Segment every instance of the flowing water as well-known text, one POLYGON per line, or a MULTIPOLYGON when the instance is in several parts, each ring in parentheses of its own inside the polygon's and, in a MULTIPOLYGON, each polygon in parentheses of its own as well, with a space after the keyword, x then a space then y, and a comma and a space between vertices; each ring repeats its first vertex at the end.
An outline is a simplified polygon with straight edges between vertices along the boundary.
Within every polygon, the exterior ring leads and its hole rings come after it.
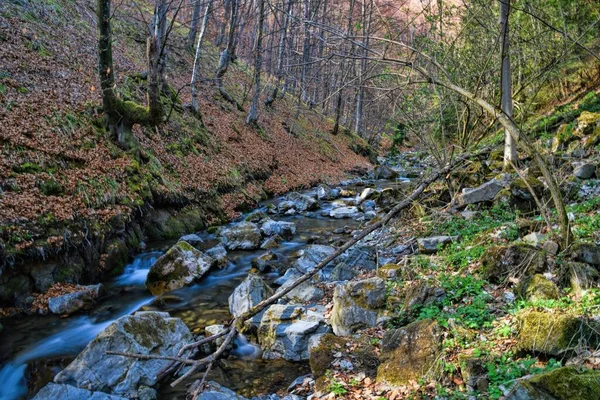
MULTIPOLYGON (((30 397, 72 359, 100 332, 118 318, 140 309, 167 311, 174 317, 181 318, 195 334, 202 334, 205 326, 229 321, 228 298, 234 289, 247 276, 252 259, 266 252, 264 250, 228 252, 230 263, 226 268, 214 270, 198 283, 155 298, 146 289, 144 283, 150 267, 172 242, 154 246, 154 251, 139 254, 125 269, 122 275, 105 284, 106 294, 90 312, 65 318, 52 315, 20 317, 3 321, 4 331, 0 338, 0 400, 14 400, 30 397)), ((260 350, 240 335, 230 358, 212 373, 211 378, 232 389, 251 394, 246 390, 251 387, 258 393, 272 392, 285 387, 295 378, 308 372, 306 364, 281 361, 264 361, 260 359, 260 350)), ((307 245, 308 239, 315 236, 332 240, 347 239, 348 235, 331 233, 336 229, 345 227, 356 228, 360 223, 349 219, 339 220, 315 216, 309 217, 297 215, 272 218, 295 222, 297 227, 297 233, 291 241, 285 242, 273 252, 278 256, 278 264, 284 266, 290 262, 294 253, 307 245)), ((169 387, 160 389, 160 398, 170 399, 185 398, 185 384, 173 389, 169 387)), ((204 248, 210 248, 219 242, 214 235, 203 233, 204 248)), ((318 212, 332 208, 331 203, 325 203, 318 212)), ((278 275, 274 274, 269 277, 273 279, 278 275)))

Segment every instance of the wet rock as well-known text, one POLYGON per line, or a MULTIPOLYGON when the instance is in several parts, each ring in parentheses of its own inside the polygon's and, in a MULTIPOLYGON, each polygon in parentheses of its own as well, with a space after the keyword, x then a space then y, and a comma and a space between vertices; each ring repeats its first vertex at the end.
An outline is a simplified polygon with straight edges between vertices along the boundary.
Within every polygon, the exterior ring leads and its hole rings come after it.
POLYGON ((222 243, 215 246, 205 251, 205 254, 213 258, 215 267, 223 268, 229 264, 229 260, 227 256, 227 251, 222 243))
POLYGON ((289 282, 291 283, 293 281, 297 279, 303 275, 303 274, 296 269, 294 268, 289 268, 284 274, 284 275, 278 278, 274 281, 274 284, 282 286, 289 282))
POLYGON ((260 229, 263 235, 268 236, 278 235, 284 238, 290 238, 296 234, 296 225, 292 222, 276 221, 269 219, 262 224, 260 229))
POLYGON ((280 213, 286 213, 286 212, 291 210, 295 210, 295 203, 291 201, 285 200, 278 203, 277 208, 280 213))
POLYGON ((203 239, 198 235, 196 234, 190 234, 182 236, 179 240, 184 241, 195 247, 197 247, 204 243, 203 239))
POLYGON ((386 292, 385 283, 381 278, 370 278, 359 281, 353 281, 338 285, 334 291, 331 323, 334 333, 339 336, 347 336, 359 329, 372 327, 376 325, 377 319, 378 309, 384 305, 386 292))
POLYGON ((570 366, 561 368, 548 372, 540 374, 527 376, 516 381, 516 384, 510 392, 505 398, 507 400, 584 400, 600 398, 600 371, 589 370, 570 366))
MULTIPOLYGON (((587 321, 575 316, 555 313, 526 310, 520 312, 517 316, 520 326, 518 337, 518 348, 521 350, 545 354, 551 356, 563 356, 574 350, 581 338, 591 339, 587 321)), ((595 343, 589 343, 593 348, 595 343)))
POLYGON ((385 165, 379 165, 373 170, 372 174, 372 178, 375 179, 394 179, 399 176, 398 172, 389 167, 385 165))
POLYGON ((209 381, 206 387, 197 398, 197 400, 246 400, 246 398, 225 387, 224 387, 213 381, 209 381))
POLYGON ((281 236, 277 235, 275 235, 264 240, 260 247, 262 249, 266 250, 273 249, 279 247, 280 243, 284 241, 284 240, 281 236))
POLYGON ((573 165, 574 169, 573 174, 575 177, 580 179, 585 180, 589 179, 593 177, 596 171, 596 165, 591 163, 574 163, 573 165))
POLYGON ((235 289, 229 298, 229 308, 230 312, 235 318, 250 310, 254 306, 263 300, 269 297, 273 294, 273 290, 257 275, 253 274, 249 274, 247 278, 238 286, 235 289))
POLYGON ((343 256, 343 260, 350 268, 355 269, 361 268, 367 270, 374 270, 377 268, 375 247, 368 245, 356 245, 346 252, 343 256))
MULTIPOLYGON (((320 300, 324 297, 324 291, 320 288, 315 285, 319 282, 314 277, 306 281, 297 286, 284 296, 284 299, 296 303, 307 303, 314 302, 320 300)), ((294 283, 295 279, 293 280, 289 280, 282 285, 277 291, 277 293, 287 289, 289 287, 294 283)))
POLYGON ((571 249, 571 254, 574 260, 594 265, 600 265, 600 246, 590 243, 579 242, 573 245, 571 249))
POLYGON ((340 207, 332 209, 329 213, 329 217, 337 219, 352 218, 356 218, 360 216, 360 212, 357 207, 353 206, 343 206, 345 207, 340 207))
POLYGON ((505 186, 503 182, 494 178, 493 180, 487 182, 476 188, 468 189, 463 189, 463 192, 459 195, 458 200, 458 204, 461 205, 475 204, 483 202, 488 202, 493 201, 496 196, 505 186))
POLYGON ((54 278, 53 273, 57 265, 49 264, 42 264, 44 263, 32 266, 30 274, 33 279, 35 285, 35 289, 41 293, 46 292, 55 282, 54 278))
POLYGON ((334 253, 335 249, 329 246, 312 244, 303 249, 299 251, 300 257, 295 261, 293 265, 296 269, 302 273, 305 273, 312 269, 319 263, 328 256, 334 253))
POLYGON ((196 249, 186 242, 180 241, 172 247, 152 265, 148 274, 146 281, 146 285, 153 295, 158 295, 168 291, 178 289, 191 284, 205 275, 214 263, 214 259, 196 249))
POLYGON ((296 306, 288 306, 276 304, 268 308, 263 315, 258 330, 257 336, 263 352, 263 358, 268 359, 272 359, 283 358, 289 361, 296 361, 307 360, 309 356, 308 347, 309 340, 311 336, 318 334, 326 333, 328 328, 322 321, 322 315, 313 316, 305 315, 305 308, 296 306))
POLYGON ((126 398, 109 394, 99 391, 92 391, 75 387, 67 384, 57 384, 52 382, 44 386, 32 400, 80 400, 84 399, 89 400, 126 400, 126 398))
POLYGON ((181 347, 192 342, 193 338, 188 328, 181 320, 169 317, 168 313, 156 312, 138 312, 134 314, 122 317, 115 321, 90 342, 77 358, 55 377, 54 382, 60 384, 67 384, 93 391, 101 390, 107 393, 128 398, 138 398, 137 390, 142 386, 151 387, 157 383, 156 375, 171 362, 167 360, 140 360, 133 358, 106 354, 107 351, 112 351, 141 354, 149 354, 169 356, 176 356, 181 347))
POLYGON ((85 286, 79 291, 50 298, 48 304, 50 311, 55 314, 71 314, 81 309, 89 307, 94 304, 96 299, 99 297, 103 290, 102 284, 95 285, 85 286))
POLYGON ((253 250, 259 248, 262 237, 260 230, 256 224, 251 222, 241 222, 229 228, 221 230, 221 234, 222 242, 228 250, 234 250, 238 249, 245 250, 253 250))
POLYGON ((385 332, 382 343, 381 356, 381 362, 377 374, 377 381, 397 386, 406 384, 413 380, 425 379, 435 374, 435 366, 441 350, 442 331, 437 322, 433 320, 420 320, 399 329, 395 329, 385 332))
POLYGON ((32 284, 27 276, 19 274, 14 276, 6 277, 0 276, 0 304, 23 306, 27 306, 27 297, 31 295, 32 284))
POLYGON ((329 278, 330 281, 347 281, 352 279, 359 273, 355 270, 344 263, 338 263, 334 268, 329 278))
POLYGON ((523 280, 517 290, 520 297, 526 300, 533 301, 558 299, 560 296, 559 290, 556 284, 548 279, 543 274, 536 274, 523 280))
POLYGON ((457 240, 459 238, 456 236, 432 236, 434 237, 422 238, 417 239, 418 248, 421 253, 426 254, 432 254, 437 252, 440 248, 457 240))
POLYGON ((365 188, 361 193, 359 197, 361 201, 361 202, 367 200, 371 199, 376 196, 377 192, 375 189, 371 188, 365 188))
POLYGON ((530 275, 543 272, 546 268, 546 257, 543 251, 539 250, 532 246, 524 244, 514 244, 507 246, 492 246, 487 248, 482 258, 482 267, 480 271, 484 279, 494 283, 500 283, 507 277, 511 278, 530 275))
POLYGON ((298 211, 312 211, 318 209, 319 205, 318 201, 311 197, 310 196, 295 192, 292 192, 286 196, 286 200, 292 202, 294 207, 298 211))
POLYGON ((316 194, 318 199, 321 200, 332 200, 336 199, 339 195, 340 192, 339 189, 333 189, 326 185, 319 185, 316 190, 316 194))
POLYGON ((373 200, 369 200, 362 202, 360 205, 360 210, 364 212, 374 211, 376 206, 376 202, 373 200))
POLYGON ((255 211, 248 215, 244 218, 244 221, 248 222, 259 223, 269 218, 267 214, 265 212, 261 211, 255 211))
POLYGON ((251 261, 251 266, 257 269, 261 272, 265 272, 271 269, 272 262, 276 260, 277 256, 272 252, 268 252, 256 258, 251 261))

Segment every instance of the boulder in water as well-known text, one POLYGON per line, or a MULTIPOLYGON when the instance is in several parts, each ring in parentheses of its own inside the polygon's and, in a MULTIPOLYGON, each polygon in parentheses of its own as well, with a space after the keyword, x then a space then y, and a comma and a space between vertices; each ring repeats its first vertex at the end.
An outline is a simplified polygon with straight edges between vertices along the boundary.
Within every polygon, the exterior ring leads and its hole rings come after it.
POLYGON ((130 398, 139 398, 138 389, 142 386, 151 387, 157 383, 157 374, 171 362, 167 360, 144 360, 114 355, 106 355, 107 351, 168 356, 176 356, 181 347, 191 343, 193 339, 190 330, 180 319, 171 318, 168 313, 158 312, 139 312, 119 318, 110 325, 90 342, 77 358, 54 378, 56 384, 65 384, 92 391, 102 391, 108 394, 130 398))
POLYGON ((262 237, 261 233, 257 225, 251 222, 241 222, 231 227, 223 230, 221 232, 222 241, 225 247, 229 250, 234 250, 238 249, 245 250, 250 250, 259 249, 262 237))
POLYGON ((212 258, 196 249, 186 242, 180 241, 171 248, 152 265, 148 274, 146 281, 146 285, 153 295, 158 295, 168 291, 175 290, 190 284, 199 279, 206 274, 211 267, 214 261, 212 258))
POLYGON ((228 265, 229 261, 227 255, 227 251, 223 245, 224 244, 219 244, 205 251, 205 253, 209 256, 213 258, 215 266, 222 268, 228 265))
POLYGON ((91 306, 100 295, 103 289, 103 284, 98 284, 96 285, 91 285, 82 287, 82 290, 50 298, 48 304, 50 311, 55 314, 71 314, 81 309, 91 306))
POLYGON ((296 192, 292 192, 286 196, 286 200, 293 203, 293 207, 298 211, 312 211, 318 209, 319 205, 318 201, 311 197, 307 195, 296 192))
POLYGON ((320 262, 328 256, 334 253, 336 251, 333 247, 322 245, 309 245, 304 249, 300 251, 300 257, 293 263, 294 267, 302 273, 306 273, 308 271, 312 269, 320 262))
POLYGON ((357 218, 360 216, 360 212, 357 207, 353 206, 343 206, 345 207, 340 207, 332 209, 329 213, 329 217, 337 219, 352 218, 357 218))
POLYGON ((209 381, 204 389, 197 398, 197 400, 248 400, 244 397, 239 395, 233 391, 227 388, 222 386, 215 382, 209 381))
POLYGON ((32 400, 80 400, 84 399, 89 400, 126 400, 126 398, 97 391, 91 391, 65 384, 57 384, 52 382, 44 386, 32 400))
POLYGON ((269 219, 262 224, 260 229, 263 235, 267 236, 271 236, 278 235, 284 238, 290 238, 296 234, 296 225, 292 222, 280 221, 276 221, 269 219))
POLYGON ((229 298, 229 310, 234 317, 238 317, 249 310, 256 305, 273 294, 273 290, 266 284, 262 278, 255 274, 249 274, 247 278, 238 286, 235 289, 229 298))
POLYGON ((183 241, 184 241, 195 247, 199 246, 203 243, 205 242, 203 240, 199 235, 195 234, 189 234, 183 236, 178 240, 183 241))

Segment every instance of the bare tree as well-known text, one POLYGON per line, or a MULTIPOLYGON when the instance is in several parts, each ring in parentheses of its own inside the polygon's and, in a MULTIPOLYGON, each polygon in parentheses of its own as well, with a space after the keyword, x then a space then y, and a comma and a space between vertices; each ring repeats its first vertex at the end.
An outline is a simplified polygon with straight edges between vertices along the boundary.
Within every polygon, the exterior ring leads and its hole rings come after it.
POLYGON ((265 101, 265 106, 271 106, 274 102, 277 97, 278 93, 283 77, 286 45, 288 33, 288 29, 290 21, 291 15, 291 11, 293 4, 293 0, 287 0, 286 6, 284 12, 283 24, 278 49, 278 53, 276 77, 276 81, 273 90, 265 101))
POLYGON ((256 125, 258 120, 258 107, 260 94, 261 90, 260 85, 260 77, 262 69, 263 56, 262 52, 263 32, 265 16, 264 5, 264 0, 258 0, 258 22, 256 36, 255 56, 254 79, 254 96, 246 119, 246 123, 252 125, 256 125))
POLYGON ((236 45, 236 31, 238 11, 238 0, 230 0, 230 5, 229 28, 227 47, 221 51, 218 67, 216 71, 214 81, 222 97, 229 102, 236 105, 239 110, 243 112, 243 109, 233 98, 227 91, 224 85, 223 79, 228 69, 231 62, 235 61, 236 57, 235 53, 236 45))
POLYGON ((198 26, 200 18, 201 9, 202 1, 200 0, 190 0, 190 4, 193 8, 193 12, 192 17, 190 24, 190 29, 188 33, 187 41, 187 45, 190 50, 193 50, 196 39, 198 26))
POLYGON ((200 33, 197 40, 196 49, 193 68, 191 82, 191 103, 192 109, 195 113, 199 112, 197 99, 198 95, 197 84, 199 73, 200 59, 202 51, 202 45, 204 38, 208 25, 209 16, 211 12, 212 4, 212 0, 207 0, 205 11, 202 21, 202 25, 200 33))
MULTIPOLYGON (((510 9, 510 0, 500 0, 500 32, 502 47, 501 87, 501 108, 508 118, 513 119, 512 85, 510 55, 509 21, 510 9)), ((507 130, 505 130, 504 164, 505 168, 517 162, 517 147, 515 141, 507 130)))

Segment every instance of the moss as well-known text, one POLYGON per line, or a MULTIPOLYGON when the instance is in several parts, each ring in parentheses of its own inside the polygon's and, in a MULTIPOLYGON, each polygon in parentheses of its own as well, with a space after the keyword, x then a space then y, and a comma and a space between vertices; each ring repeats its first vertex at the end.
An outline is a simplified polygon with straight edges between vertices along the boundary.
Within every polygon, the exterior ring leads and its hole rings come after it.
POLYGON ((482 265, 480 272, 483 278, 493 283, 503 282, 506 277, 518 277, 530 275, 544 270, 546 263, 546 259, 543 252, 531 246, 524 244, 514 244, 509 246, 492 246, 487 248, 482 258, 482 265))
POLYGON ((153 295, 158 295, 174 289, 171 284, 180 281, 182 277, 186 276, 190 273, 180 256, 182 251, 191 252, 195 254, 199 254, 198 250, 186 242, 180 241, 165 253, 155 264, 156 268, 151 268, 147 276, 146 285, 153 295), (169 265, 169 272, 166 274, 161 273, 163 270, 163 265, 169 265))
POLYGON ((42 181, 37 185, 40 190, 44 195, 49 196, 59 196, 63 194, 64 190, 63 186, 58 182, 54 179, 49 179, 42 181))
POLYGON ((536 274, 531 277, 524 279, 517 289, 517 292, 521 298, 531 301, 545 300, 558 299, 560 295, 558 287, 553 282, 549 280, 543 275, 540 274, 536 274))
POLYGON ((578 367, 569 366, 561 368, 525 379, 518 383, 530 394, 542 393, 546 396, 550 395, 553 399, 562 400, 583 400, 596 399, 600 398, 600 372, 578 367))
POLYGON ((326 372, 330 368, 331 363, 334 359, 334 353, 339 352, 340 350, 345 348, 347 338, 336 336, 332 334, 325 334, 321 339, 318 346, 316 346, 310 350, 309 357, 309 362, 312 373, 315 380, 319 381, 319 379, 324 377, 326 372))
POLYGON ((17 173, 27 173, 32 174, 41 172, 42 170, 41 166, 35 163, 29 162, 25 162, 18 166, 13 167, 13 171, 17 173))
POLYGON ((129 260, 129 253, 126 245, 123 241, 119 240, 115 240, 106 246, 106 251, 107 256, 104 262, 105 268, 110 276, 116 276, 122 273, 125 266, 129 260))
POLYGON ((520 323, 518 348, 522 350, 546 354, 552 356, 560 356, 573 350, 581 338, 584 326, 583 321, 579 318, 572 315, 526 310, 520 313, 517 317, 520 323))

